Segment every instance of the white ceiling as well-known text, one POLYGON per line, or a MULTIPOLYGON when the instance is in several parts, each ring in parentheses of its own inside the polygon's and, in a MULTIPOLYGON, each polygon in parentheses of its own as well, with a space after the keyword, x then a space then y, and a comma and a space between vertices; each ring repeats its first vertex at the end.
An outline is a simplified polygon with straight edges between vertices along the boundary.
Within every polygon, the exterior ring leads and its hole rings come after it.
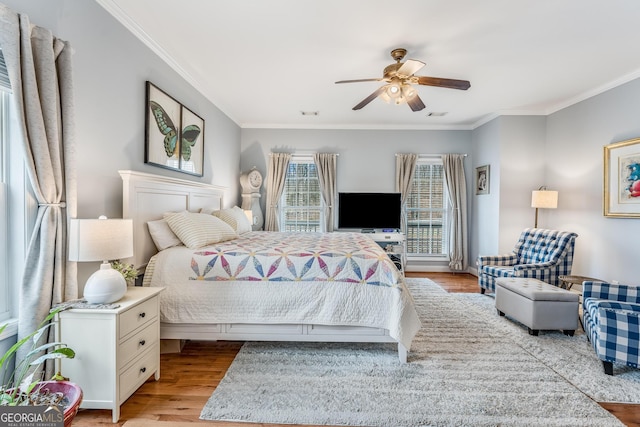
POLYGON ((193 85, 242 128, 337 128, 472 129, 500 114, 548 114, 640 76, 640 0, 407 0, 394 2, 377 0, 96 0, 170 64, 193 85), (384 67, 394 62, 389 53, 398 46, 408 49, 407 59, 419 59, 427 64, 417 75, 469 80, 472 87, 466 91, 420 86, 418 93, 428 108, 413 113, 407 105, 388 105, 378 98, 359 111, 351 109, 381 85, 380 81, 334 85, 337 80, 381 77, 384 67), (427 117, 428 112, 447 112, 444 117, 427 117), (319 111, 317 116, 302 116, 301 111, 319 111))

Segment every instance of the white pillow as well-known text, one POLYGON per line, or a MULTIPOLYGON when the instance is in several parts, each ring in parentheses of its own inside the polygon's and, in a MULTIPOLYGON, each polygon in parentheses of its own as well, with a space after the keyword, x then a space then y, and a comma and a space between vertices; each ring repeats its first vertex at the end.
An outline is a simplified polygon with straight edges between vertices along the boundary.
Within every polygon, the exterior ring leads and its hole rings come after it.
POLYGON ((214 211, 211 214, 219 218, 228 224, 239 234, 243 234, 252 231, 252 227, 247 217, 242 209, 236 206, 232 207, 234 208, 229 209, 225 209, 214 211))
POLYGON ((182 242, 188 247, 192 249, 196 249, 211 244, 233 239, 238 237, 236 232, 226 223, 220 219, 214 216, 200 213, 195 213, 184 211, 183 212, 172 214, 165 217, 165 218, 171 229, 182 242))
POLYGON ((176 236, 165 219, 164 219, 147 222, 148 228, 153 241, 159 251, 182 244, 181 240, 176 236))

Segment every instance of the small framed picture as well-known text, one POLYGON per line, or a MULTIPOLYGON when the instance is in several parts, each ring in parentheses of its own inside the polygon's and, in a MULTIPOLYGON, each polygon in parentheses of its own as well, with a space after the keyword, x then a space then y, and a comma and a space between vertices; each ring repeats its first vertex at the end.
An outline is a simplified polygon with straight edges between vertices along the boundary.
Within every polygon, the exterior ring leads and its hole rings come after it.
POLYGON ((640 138, 607 145, 604 149, 604 216, 608 217, 631 218, 640 218, 640 138))
POLYGON ((490 165, 484 165, 476 168, 475 180, 476 195, 489 194, 490 184, 490 165))

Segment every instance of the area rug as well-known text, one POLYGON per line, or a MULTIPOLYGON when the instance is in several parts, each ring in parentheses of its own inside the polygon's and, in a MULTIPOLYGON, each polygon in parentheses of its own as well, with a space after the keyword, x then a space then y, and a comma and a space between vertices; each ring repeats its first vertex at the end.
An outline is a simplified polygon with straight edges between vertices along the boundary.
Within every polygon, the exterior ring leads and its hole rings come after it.
MULTIPOLYGON (((395 344, 316 343, 246 343, 201 412, 201 419, 267 423, 366 426, 458 426, 462 425, 485 426, 617 426, 622 424, 563 375, 536 356, 536 345, 522 345, 517 329, 522 327, 490 314, 489 303, 475 304, 473 298, 458 298, 426 279, 407 279, 423 324, 413 343, 407 364, 399 364, 395 344), (510 327, 516 331, 504 331, 510 327)), ((571 356, 566 351, 560 360, 571 356)), ((546 357, 549 352, 538 351, 546 357)))
POLYGON ((469 311, 474 313, 478 322, 490 322, 494 331, 509 337, 530 354, 591 398, 599 402, 633 403, 640 404, 640 369, 635 369, 624 365, 614 364, 614 376, 604 374, 602 362, 598 359, 592 346, 588 341, 582 329, 577 330, 575 336, 571 337, 565 335, 558 331, 544 331, 538 336, 529 335, 526 327, 505 317, 498 316, 496 311, 493 297, 477 294, 450 294, 455 298, 464 303, 469 311))

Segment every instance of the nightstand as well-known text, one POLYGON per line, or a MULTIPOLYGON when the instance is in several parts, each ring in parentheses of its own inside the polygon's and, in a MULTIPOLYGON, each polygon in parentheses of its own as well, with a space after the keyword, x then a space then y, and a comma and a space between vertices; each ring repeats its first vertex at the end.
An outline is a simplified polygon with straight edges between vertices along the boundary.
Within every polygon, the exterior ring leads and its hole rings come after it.
POLYGON ((117 422, 120 416, 120 406, 153 374, 158 381, 160 376, 160 356, 159 335, 160 331, 159 294, 164 288, 150 287, 129 287, 123 298, 115 303, 120 306, 112 309, 74 308, 59 312, 57 328, 58 340, 65 343, 76 352, 76 358, 60 360, 59 367, 63 375, 79 385, 83 391, 83 400, 80 407, 94 409, 111 409, 113 423, 117 422))

